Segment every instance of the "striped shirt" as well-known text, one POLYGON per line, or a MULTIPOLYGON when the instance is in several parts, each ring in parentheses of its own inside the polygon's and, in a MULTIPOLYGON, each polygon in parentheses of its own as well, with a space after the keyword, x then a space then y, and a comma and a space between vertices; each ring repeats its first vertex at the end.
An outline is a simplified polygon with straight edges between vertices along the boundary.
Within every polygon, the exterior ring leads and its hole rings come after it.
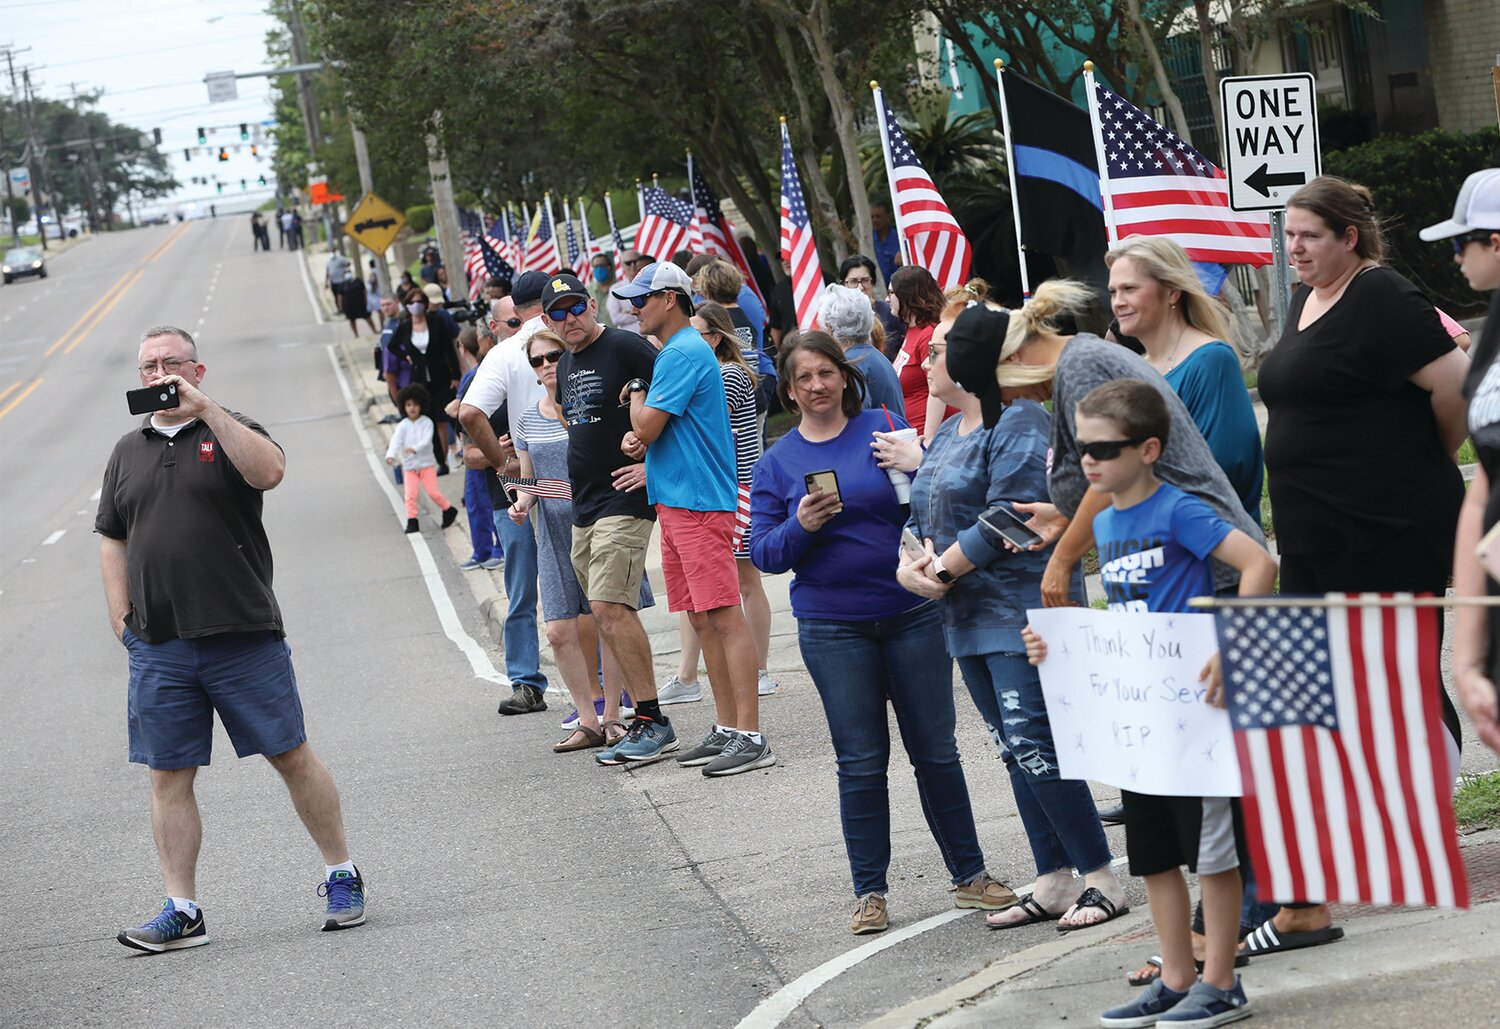
POLYGON ((753 467, 762 455, 762 442, 758 421, 755 386, 751 376, 739 365, 732 363, 721 363, 720 368, 729 409, 732 434, 734 438, 737 482, 749 485, 751 481, 753 467))

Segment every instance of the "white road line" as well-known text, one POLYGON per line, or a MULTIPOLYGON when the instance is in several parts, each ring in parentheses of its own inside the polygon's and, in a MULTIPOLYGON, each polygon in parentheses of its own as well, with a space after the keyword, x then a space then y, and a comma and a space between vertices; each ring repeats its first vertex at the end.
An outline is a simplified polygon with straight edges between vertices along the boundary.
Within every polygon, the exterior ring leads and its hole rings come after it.
MULTIPOLYGON (((475 677, 504 686, 512 685, 508 677, 496 669, 480 645, 463 628, 451 599, 447 592, 427 541, 419 532, 405 536, 412 547, 440 624, 445 634, 468 660, 475 677)), ((387 497, 396 516, 404 523, 406 518, 404 500, 396 491, 385 466, 376 456, 376 449, 365 427, 333 345, 326 345, 327 351, 353 424, 376 482, 387 497)))
MULTIPOLYGON (((975 912, 970 910, 952 909, 882 936, 876 940, 855 948, 816 967, 789 983, 763 1001, 748 1015, 737 1024, 735 1029, 774 1029, 786 1019, 815 991, 869 958, 897 944, 975 912)), ((1112 867, 1122 867, 1128 862, 1124 856, 1113 860, 1112 867)), ((1028 896, 1032 890, 1029 886, 1016 891, 1019 896, 1028 896)))
POLYGON ((67 530, 65 529, 58 529, 52 533, 42 542, 41 546, 50 546, 55 544, 63 537, 67 530))
POLYGON ((316 296, 306 261, 300 255, 296 258, 301 269, 302 277, 307 296, 314 313, 314 320, 321 325, 324 321, 323 312, 316 296))
POLYGON ((99 500, 102 494, 102 486, 98 489, 88 498, 92 501, 95 501, 99 500))

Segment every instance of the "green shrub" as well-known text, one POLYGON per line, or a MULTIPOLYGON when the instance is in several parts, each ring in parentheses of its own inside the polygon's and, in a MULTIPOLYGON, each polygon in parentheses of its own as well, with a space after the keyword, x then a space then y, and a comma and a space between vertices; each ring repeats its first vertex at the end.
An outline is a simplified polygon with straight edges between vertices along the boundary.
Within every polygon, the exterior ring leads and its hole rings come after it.
POLYGON ((1423 243, 1417 235, 1422 227, 1450 218, 1458 190, 1468 174, 1484 168, 1500 166, 1500 128, 1486 128, 1470 133, 1434 130, 1412 137, 1385 136, 1364 144, 1324 155, 1323 172, 1363 184, 1372 191, 1387 243, 1387 263, 1422 288, 1435 303, 1451 313, 1478 314, 1487 301, 1471 290, 1458 271, 1448 243, 1423 243))
POLYGON ((432 228, 434 221, 433 207, 429 205, 419 205, 407 209, 405 213, 410 229, 414 234, 421 235, 426 233, 432 228))

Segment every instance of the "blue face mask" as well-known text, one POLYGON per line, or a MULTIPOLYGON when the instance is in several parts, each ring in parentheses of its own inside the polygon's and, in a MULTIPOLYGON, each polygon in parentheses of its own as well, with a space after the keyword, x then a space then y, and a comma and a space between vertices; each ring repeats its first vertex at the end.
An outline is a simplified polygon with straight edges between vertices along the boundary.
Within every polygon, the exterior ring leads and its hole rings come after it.
POLYGON ((593 269, 593 276, 596 282, 602 284, 607 282, 610 276, 609 268, 602 266, 598 266, 593 269))

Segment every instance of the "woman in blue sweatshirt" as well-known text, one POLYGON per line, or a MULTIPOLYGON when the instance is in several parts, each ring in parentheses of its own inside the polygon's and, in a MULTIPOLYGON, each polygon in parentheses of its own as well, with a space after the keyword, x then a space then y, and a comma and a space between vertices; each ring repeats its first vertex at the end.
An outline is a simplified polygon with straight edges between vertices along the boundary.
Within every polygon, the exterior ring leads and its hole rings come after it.
POLYGON ((751 493, 751 559, 767 573, 796 572, 789 591, 802 657, 823 702, 837 759, 841 819, 857 902, 850 926, 857 935, 887 928, 885 895, 891 848, 887 772, 890 750, 886 705, 890 701, 915 773, 924 813, 956 888, 955 906, 1000 911, 1017 903, 1016 895, 987 872, 956 747, 951 662, 933 659, 933 644, 942 629, 938 605, 905 592, 895 578, 901 528, 906 516, 886 472, 879 468, 871 451, 873 432, 893 427, 883 412, 862 410, 862 378, 830 335, 816 331, 799 334, 780 354, 778 384, 800 415, 800 424, 771 447, 756 465, 751 493), (810 474, 831 471, 837 476, 837 492, 807 489, 810 474))
MULTIPOLYGON (((1008 771, 1019 814, 1028 835, 1038 875, 1034 892, 1014 908, 986 916, 991 928, 1003 929, 1056 919, 1064 931, 1101 923, 1126 910, 1123 889, 1112 868, 1110 851, 1087 783, 1062 778, 1038 673, 1027 661, 1021 637, 1028 609, 1042 607, 1040 584, 1050 553, 1009 548, 979 516, 993 507, 1046 500, 1050 417, 1038 400, 1002 403, 994 371, 1009 316, 1003 309, 956 305, 934 331, 926 364, 933 394, 961 413, 944 421, 926 452, 885 434, 874 445, 881 465, 916 470, 908 528, 932 550, 931 558, 902 557, 897 580, 912 594, 941 601, 947 651, 956 660, 974 702, 990 729, 1008 771), (1074 867, 1085 880, 1081 894, 1072 877, 1074 867)), ((1072 601, 1083 603, 1082 575, 1075 570, 1071 584, 1072 601)), ((1004 526, 1003 516, 991 514, 989 523, 1004 526)))

